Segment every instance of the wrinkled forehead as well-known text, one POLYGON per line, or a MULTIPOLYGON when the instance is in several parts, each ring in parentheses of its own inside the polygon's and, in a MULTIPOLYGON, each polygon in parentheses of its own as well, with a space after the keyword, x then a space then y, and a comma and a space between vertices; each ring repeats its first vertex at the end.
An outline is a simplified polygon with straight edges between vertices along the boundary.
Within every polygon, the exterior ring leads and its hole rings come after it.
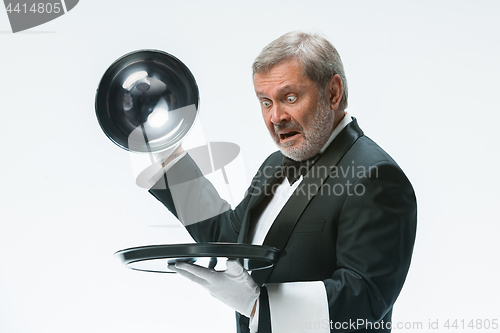
POLYGON ((302 70, 302 65, 296 59, 278 64, 266 71, 263 71, 255 74, 253 79, 254 87, 257 96, 267 96, 270 94, 274 94, 285 93, 289 90, 307 89, 311 88, 314 84, 313 82, 305 77, 302 70))

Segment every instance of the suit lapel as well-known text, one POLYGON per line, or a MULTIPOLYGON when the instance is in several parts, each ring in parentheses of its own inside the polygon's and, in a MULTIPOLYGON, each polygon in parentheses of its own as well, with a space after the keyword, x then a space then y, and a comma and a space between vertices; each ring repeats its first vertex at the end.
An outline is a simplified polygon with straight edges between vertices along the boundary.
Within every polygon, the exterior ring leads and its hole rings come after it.
MULTIPOLYGON (((309 203, 316 194, 342 158, 351 147, 357 139, 364 134, 357 124, 356 118, 353 121, 346 126, 332 142, 316 163, 309 171, 276 218, 265 239, 263 245, 273 246, 279 249, 284 250, 295 225, 309 203)), ((266 282, 276 265, 268 269, 253 272, 252 276, 257 283, 262 284, 266 282)))
POLYGON ((281 163, 282 155, 280 154, 271 162, 271 164, 266 166, 274 169, 274 172, 268 172, 272 175, 266 177, 266 172, 264 171, 260 181, 264 183, 263 186, 256 186, 256 184, 251 184, 255 189, 252 193, 244 217, 238 240, 239 243, 248 243, 248 235, 256 223, 258 218, 269 201, 272 197, 273 189, 271 188, 283 180, 283 174, 281 170, 281 163))

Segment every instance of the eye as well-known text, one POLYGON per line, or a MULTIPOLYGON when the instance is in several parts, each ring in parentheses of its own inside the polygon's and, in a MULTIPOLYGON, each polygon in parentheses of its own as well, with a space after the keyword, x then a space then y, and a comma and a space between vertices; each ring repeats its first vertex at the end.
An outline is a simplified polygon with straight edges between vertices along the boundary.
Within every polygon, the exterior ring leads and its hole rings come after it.
POLYGON ((265 101, 262 101, 262 105, 265 107, 269 107, 271 104, 271 102, 267 100, 263 100, 265 101))
POLYGON ((286 97, 288 98, 286 98, 289 103, 291 103, 295 102, 295 101, 297 97, 293 95, 289 96, 286 97))

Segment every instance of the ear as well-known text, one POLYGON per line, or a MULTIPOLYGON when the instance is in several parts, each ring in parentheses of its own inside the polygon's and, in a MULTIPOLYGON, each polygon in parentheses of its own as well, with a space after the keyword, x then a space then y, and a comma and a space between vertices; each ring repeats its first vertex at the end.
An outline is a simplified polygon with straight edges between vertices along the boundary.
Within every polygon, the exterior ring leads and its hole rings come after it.
POLYGON ((336 73, 331 79, 327 85, 327 91, 326 91, 329 103, 332 110, 338 110, 340 102, 342 98, 343 92, 343 85, 340 76, 336 73))

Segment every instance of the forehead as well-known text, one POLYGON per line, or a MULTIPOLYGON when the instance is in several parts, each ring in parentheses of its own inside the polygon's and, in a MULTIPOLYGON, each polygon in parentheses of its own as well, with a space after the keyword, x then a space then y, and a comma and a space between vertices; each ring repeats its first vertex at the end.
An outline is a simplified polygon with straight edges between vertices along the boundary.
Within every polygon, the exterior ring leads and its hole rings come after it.
POLYGON ((309 89, 314 87, 314 83, 303 75, 302 66, 299 61, 294 59, 286 61, 275 66, 265 72, 254 74, 254 86, 257 96, 266 96, 271 94, 289 90, 294 90, 309 89))

